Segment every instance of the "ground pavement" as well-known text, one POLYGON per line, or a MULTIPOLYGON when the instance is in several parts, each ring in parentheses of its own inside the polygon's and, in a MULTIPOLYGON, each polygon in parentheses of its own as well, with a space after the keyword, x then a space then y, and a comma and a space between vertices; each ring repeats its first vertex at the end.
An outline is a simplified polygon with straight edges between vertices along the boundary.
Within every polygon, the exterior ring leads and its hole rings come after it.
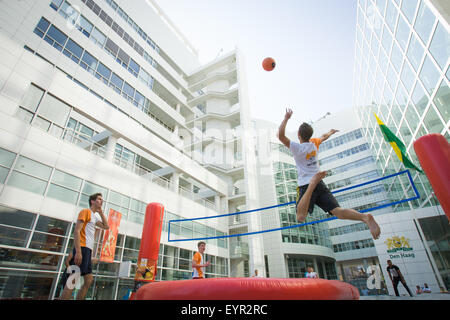
POLYGON ((450 300, 450 293, 421 293, 423 294, 415 295, 412 298, 408 295, 401 295, 398 297, 394 295, 388 296, 389 295, 371 296, 360 296, 360 300, 450 300))

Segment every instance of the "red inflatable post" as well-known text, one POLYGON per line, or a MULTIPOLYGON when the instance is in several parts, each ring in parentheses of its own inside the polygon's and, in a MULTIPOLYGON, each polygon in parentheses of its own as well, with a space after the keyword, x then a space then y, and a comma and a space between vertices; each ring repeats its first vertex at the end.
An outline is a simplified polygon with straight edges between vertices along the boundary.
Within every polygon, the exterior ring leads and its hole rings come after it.
POLYGON ((430 182, 436 196, 449 220, 450 222, 450 145, 443 135, 433 133, 421 137, 414 142, 414 149, 422 167, 430 182))
POLYGON ((157 262, 160 244, 160 241, 163 223, 164 208, 162 204, 158 203, 151 203, 147 205, 141 240, 135 277, 135 281, 153 282, 154 281, 157 269, 157 262))

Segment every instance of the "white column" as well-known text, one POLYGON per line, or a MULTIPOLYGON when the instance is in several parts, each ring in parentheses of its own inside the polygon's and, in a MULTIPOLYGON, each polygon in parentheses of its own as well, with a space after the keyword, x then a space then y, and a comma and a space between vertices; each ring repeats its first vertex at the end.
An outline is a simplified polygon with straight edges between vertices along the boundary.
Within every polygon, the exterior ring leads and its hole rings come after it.
POLYGON ((312 267, 314 267, 314 271, 319 275, 318 267, 317 262, 317 257, 314 257, 313 262, 314 266, 312 267))
POLYGON ((325 266, 325 262, 322 260, 321 262, 324 274, 323 278, 324 277, 326 280, 327 278, 327 271, 325 266))
POLYGON ((171 187, 174 192, 178 194, 179 186, 179 181, 180 173, 178 172, 174 172, 171 177, 171 187))
POLYGON ((118 140, 119 139, 115 136, 111 135, 108 139, 107 146, 106 145, 107 149, 106 152, 105 159, 111 162, 113 162, 114 159, 115 147, 118 140))
POLYGON ((214 196, 215 202, 216 211, 218 211, 219 212, 221 208, 221 199, 220 195, 216 195, 214 196))

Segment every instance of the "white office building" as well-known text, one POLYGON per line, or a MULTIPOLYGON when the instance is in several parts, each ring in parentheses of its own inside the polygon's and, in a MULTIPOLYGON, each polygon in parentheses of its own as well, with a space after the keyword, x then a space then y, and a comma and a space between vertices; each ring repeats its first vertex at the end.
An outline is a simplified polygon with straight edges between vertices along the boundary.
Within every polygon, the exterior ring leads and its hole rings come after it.
MULTIPOLYGON (((146 205, 152 202, 162 203, 166 207, 156 280, 189 279, 191 275, 191 260, 198 241, 168 242, 168 220, 211 216, 258 206, 254 153, 248 153, 245 146, 250 118, 243 58, 238 49, 228 53, 205 65, 200 64, 196 50, 153 0, 142 2, 137 7, 133 1, 117 0, 24 0, 0 2, 0 258, 0 298, 52 299, 59 296, 64 257, 73 247, 73 228, 80 210, 88 206, 87 199, 92 193, 101 192, 105 201, 104 213, 112 209, 122 213, 114 263, 99 263, 94 266, 94 282, 87 295, 87 299, 121 299, 132 286, 146 205), (118 278, 119 265, 132 260, 132 268, 128 277, 118 278)), ((256 236, 248 246, 248 254, 230 255, 230 248, 239 246, 237 241, 223 238, 207 240, 206 260, 212 263, 206 270, 206 277, 244 276, 249 267, 263 269, 262 243, 256 236)), ((171 228, 171 238, 221 237, 235 231, 227 222, 212 219, 208 222, 192 221, 171 228)), ((258 221, 249 221, 238 227, 251 230, 258 221)))

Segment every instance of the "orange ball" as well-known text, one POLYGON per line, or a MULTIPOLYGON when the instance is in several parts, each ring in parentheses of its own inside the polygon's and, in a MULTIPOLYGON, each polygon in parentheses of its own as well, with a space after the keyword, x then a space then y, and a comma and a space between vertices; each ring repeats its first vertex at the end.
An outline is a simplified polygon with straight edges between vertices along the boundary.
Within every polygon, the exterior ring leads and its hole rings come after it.
POLYGON ((275 68, 276 64, 274 59, 270 57, 268 57, 264 59, 262 63, 263 68, 267 71, 271 71, 275 68))

